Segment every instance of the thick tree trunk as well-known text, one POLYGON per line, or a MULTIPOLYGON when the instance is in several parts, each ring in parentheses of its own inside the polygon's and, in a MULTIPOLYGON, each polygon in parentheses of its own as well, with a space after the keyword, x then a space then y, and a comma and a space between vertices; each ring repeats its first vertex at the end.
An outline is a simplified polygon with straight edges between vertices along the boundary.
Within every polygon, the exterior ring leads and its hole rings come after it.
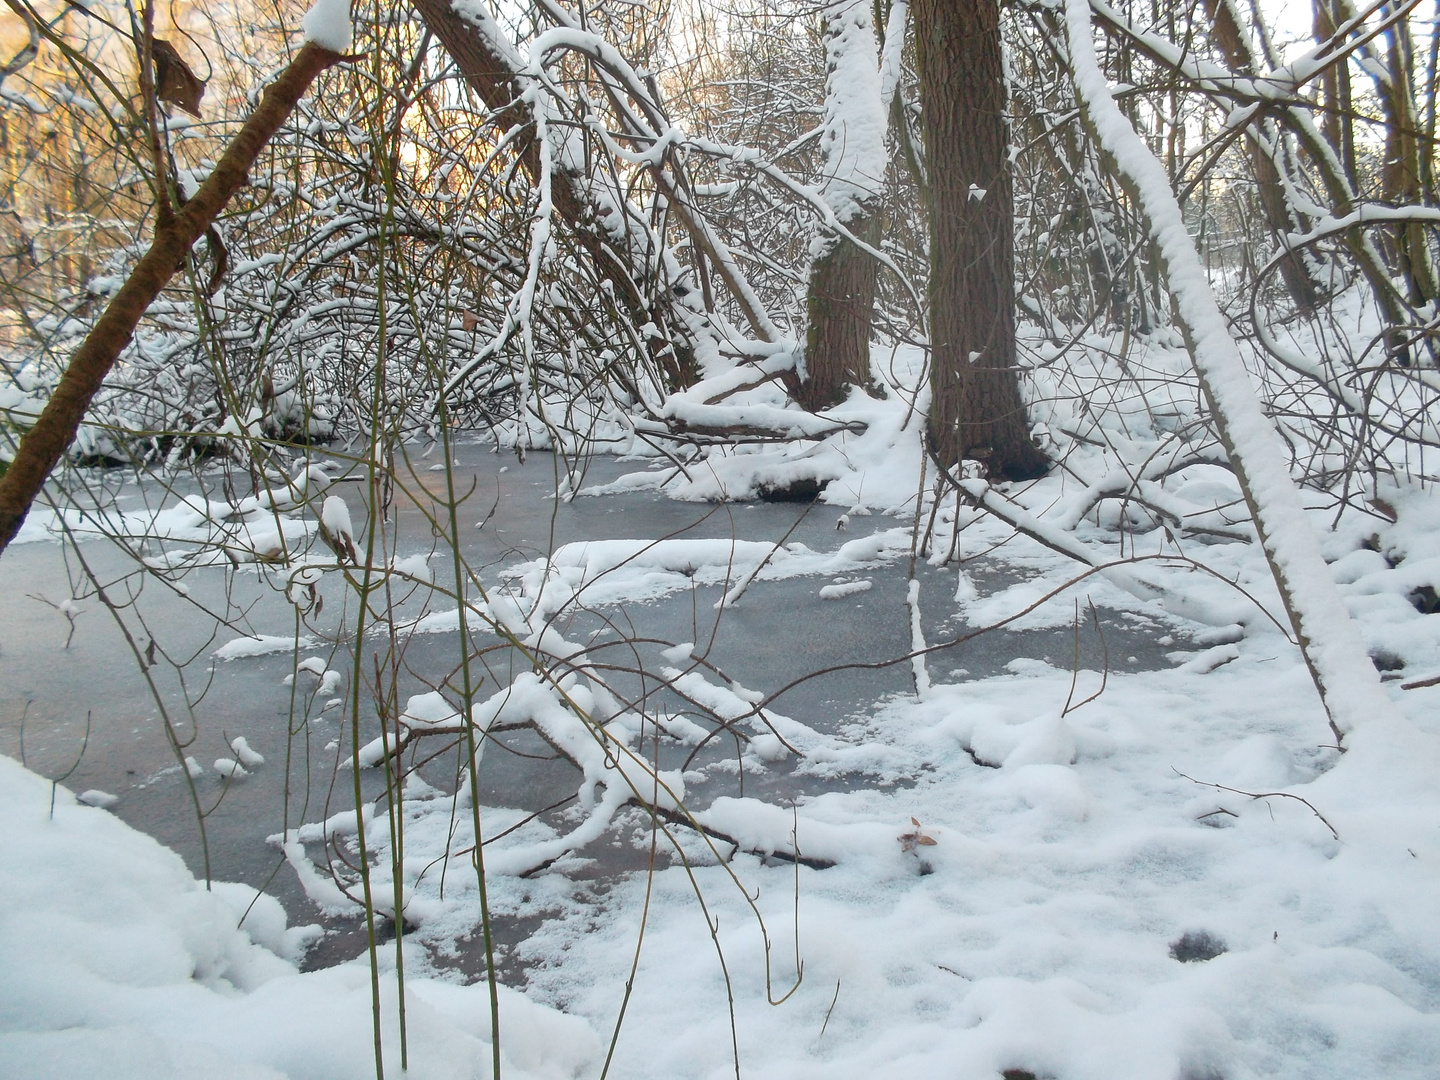
MULTIPOLYGON (((877 56, 871 0, 832 0, 824 15, 827 59, 826 112, 822 145, 825 158, 825 198, 840 222, 859 239, 872 246, 879 242, 880 226, 875 214, 889 160, 883 143, 887 117, 877 56)), ((812 262, 806 304, 805 380, 795 397, 802 406, 815 411, 843 402, 848 385, 867 386, 871 383, 869 356, 873 310, 879 266, 873 257, 842 236, 823 237, 812 262)), ((903 18, 887 31, 904 37, 903 18)))
POLYGON ((983 461, 992 479, 1024 479, 1042 475, 1050 464, 1030 438, 1016 367, 1012 186, 998 0, 915 0, 913 7, 930 198, 930 279, 929 290, 932 400, 929 423, 932 448, 946 468, 966 459, 983 461))
POLYGON ((246 184, 250 167, 318 75, 343 57, 308 42, 264 93, 259 104, 197 192, 166 224, 156 229, 154 240, 72 357, 55 390, 34 426, 22 436, 13 461, 0 478, 0 553, 16 535, 45 480, 75 436, 86 410, 147 310, 237 190, 246 184))
MULTIPOLYGON (((806 377, 796 398, 801 406, 814 411, 843 402, 849 386, 867 387, 872 381, 869 360, 873 310, 879 266, 872 256, 842 238, 812 264, 806 303, 807 325, 805 347, 806 377)), ((881 239, 878 219, 868 216, 864 222, 851 222, 850 230, 872 247, 881 239)))
MULTIPOLYGON (((650 338, 652 357, 674 389, 692 384, 696 377, 695 343, 670 287, 663 290, 653 307, 642 288, 651 274, 649 267, 634 259, 599 226, 596 207, 587 188, 587 178, 556 167, 552 175, 551 198, 556 215, 567 224, 602 276, 614 285, 615 295, 636 327, 651 323, 666 327, 670 343, 650 338)), ((448 0, 415 0, 414 6, 424 22, 454 60, 463 77, 494 114, 495 124, 500 130, 511 134, 522 165, 533 182, 540 175, 540 148, 535 139, 532 119, 521 99, 519 60, 501 45, 493 18, 482 28, 483 15, 460 16, 448 0)))

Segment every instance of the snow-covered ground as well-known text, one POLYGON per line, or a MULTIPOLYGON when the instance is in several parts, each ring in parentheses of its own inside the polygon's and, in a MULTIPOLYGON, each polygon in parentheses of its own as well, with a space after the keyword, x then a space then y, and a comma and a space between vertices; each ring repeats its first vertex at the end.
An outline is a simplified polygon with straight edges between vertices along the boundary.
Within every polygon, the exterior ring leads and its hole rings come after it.
MULTIPOLYGON (((1440 629, 1431 591, 1440 579, 1440 504, 1417 484, 1390 482, 1338 519, 1329 497, 1307 496, 1322 550, 1371 656, 1402 675, 1383 687, 1402 715, 1358 724, 1337 749, 1234 485, 1211 444, 1173 435, 1195 418, 1195 396, 1173 391, 1184 355, 1153 347, 1154 382, 1143 404, 1090 417, 1081 395, 1050 394, 1041 415, 1064 466, 1028 489, 967 491, 1031 535, 972 505, 941 502, 918 479, 917 415, 901 393, 879 403, 858 395, 835 415, 865 421, 866 432, 713 458, 700 468, 638 472, 607 489, 659 488, 691 500, 820 480, 838 527, 830 551, 743 540, 620 540, 574 544, 508 567, 474 617, 574 671, 550 684, 524 677, 474 710, 479 725, 524 714, 585 766, 582 794, 567 824, 577 844, 624 846, 655 867, 594 886, 560 830, 510 807, 482 806, 487 848, 491 916, 538 927, 514 951, 527 985, 500 994, 505 1076, 600 1076, 621 1014, 610 1077, 994 1078, 1009 1069, 1058 1080, 1433 1077, 1440 1045, 1440 685, 1440 629), (809 579, 841 619, 874 579, 906 572, 911 515, 919 492, 936 527, 932 559, 996 557, 1023 575, 991 593, 952 567, 953 607, 968 625, 1067 626, 1088 601, 1149 619, 1174 668, 1136 672, 1117 654, 1104 672, 1024 660, 985 678, 920 664, 917 689, 823 732, 782 716, 749 716, 758 695, 698 665, 683 642, 657 651, 656 674, 749 732, 748 773, 777 765, 846 783, 791 805, 728 796, 690 809, 741 849, 625 806, 630 783, 667 809, 704 777, 647 766, 641 751, 658 730, 681 747, 703 736, 684 718, 627 716, 584 669, 587 646, 554 618, 576 601, 606 607, 648 601, 697 584, 752 586, 740 603, 763 604, 766 581, 809 579), (603 754, 579 714, 612 715, 603 754)), ((311 931, 287 929, 276 903, 235 885, 205 891, 171 852, 9 762, 0 762, 0 1076, 362 1076, 373 1071, 369 961, 301 975, 294 966, 311 931)), ((478 905, 466 798, 414 779, 406 792, 403 890, 410 922, 405 984, 411 1075, 489 1076, 489 993, 439 962, 474 948, 478 905)), ((182 526, 156 527, 155 547, 232 522, 219 542, 235 547, 264 509, 191 503, 182 526)), ((393 945, 378 949, 387 1075, 399 1075, 393 945)), ((358 839, 355 813, 275 840, 307 872, 306 838, 358 839)), ((366 825, 377 897, 393 896, 384 812, 366 825)), ((459 724, 444 700, 416 697, 406 711, 410 726, 459 724)), ((299 503, 271 528, 297 547, 316 534, 299 503)), ((152 566, 220 574, 207 560, 154 557, 152 566)), ((257 635, 221 651, 243 665, 267 640, 257 635)), ((455 633, 453 606, 412 630, 455 633)), ((307 582, 336 582, 311 550, 307 582)), ((914 616, 916 643, 944 636, 914 616)))
MULTIPOLYGON (((1440 1046, 1440 786, 1440 739, 1430 730, 1439 687, 1404 694, 1421 724, 1377 724, 1355 732, 1343 757, 1334 751, 1303 667, 1277 635, 1241 641, 1237 658, 1218 668, 1110 675, 1104 695, 1061 719, 1072 674, 1032 661, 999 678, 934 687, 922 700, 898 699, 846 734, 888 785, 810 800, 792 813, 741 799, 714 808, 712 818, 745 843, 787 849, 795 829, 802 854, 835 861, 827 870, 768 865, 744 853, 723 867, 690 838, 691 869, 662 854, 657 874, 622 882, 596 906, 560 873, 532 880, 494 877, 490 904, 500 920, 540 906, 553 916, 522 949, 531 969, 528 998, 504 992, 501 1042, 514 1077, 596 1076, 645 922, 643 948, 611 1075, 708 1078, 733 1072, 729 994, 743 1075, 757 1077, 993 1077, 1008 1067, 1053 1077, 1429 1077, 1440 1046), (796 927, 804 981, 782 1005, 769 1005, 795 982, 796 927)), ((9 1077, 363 1076, 371 1069, 370 976, 364 961, 303 975, 293 965, 308 935, 263 896, 235 930, 254 892, 235 885, 204 892, 173 854, 99 810, 75 803, 8 760, 0 763, 0 942, 0 1072, 9 1077)), ((418 947, 406 986, 412 1075, 488 1076, 488 990, 426 978, 418 947)), ((382 978, 390 1067, 397 1068, 393 976, 382 978)), ((635 814, 619 835, 648 846, 647 823, 635 814)), ((473 904, 474 892, 451 884, 454 911, 473 904)), ((417 812, 409 843, 424 847, 424 815, 417 812)), ((1081 673, 1081 693, 1096 690, 1098 676, 1081 673)))
MULTIPOLYGON (((369 970, 361 963, 301 975, 295 963, 319 928, 289 927, 279 903, 244 886, 218 884, 208 892, 173 853, 99 809, 88 807, 6 758, 0 758, 0 811, 6 823, 0 845, 6 869, 0 880, 0 1074, 9 1077, 204 1078, 359 1077, 374 1073, 369 970)), ((441 1078, 489 1075, 489 996, 486 986, 464 987, 421 979, 407 983, 411 1076, 441 1078)), ((586 1024, 502 989, 501 1016, 510 1077, 567 1078, 596 1055, 598 1039, 586 1024)), ((398 1074, 398 1051, 392 1038, 390 1066, 398 1074)), ((394 989, 385 992, 390 1015, 394 1013, 394 989)))

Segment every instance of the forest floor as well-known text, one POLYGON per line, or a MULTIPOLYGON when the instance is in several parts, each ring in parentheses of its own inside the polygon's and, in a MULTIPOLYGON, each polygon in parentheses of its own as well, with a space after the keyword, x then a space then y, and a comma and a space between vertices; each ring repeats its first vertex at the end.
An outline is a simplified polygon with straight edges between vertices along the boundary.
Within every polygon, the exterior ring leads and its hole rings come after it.
MULTIPOLYGON (((632 678, 670 684, 634 694, 666 736, 646 777, 671 779, 699 820, 737 848, 671 825, 672 843, 638 807, 607 804, 614 773, 546 816, 528 813, 581 780, 570 766, 488 752, 482 800, 487 844, 488 906, 497 932, 501 1045, 507 1077, 617 1077, 997 1077, 1008 1069, 1056 1080, 1431 1077, 1440 1047, 1440 686, 1424 684, 1440 670, 1440 617, 1423 609, 1440 569, 1440 505, 1419 487, 1386 492, 1393 520, 1313 513, 1337 579, 1406 719, 1362 725, 1338 750, 1298 650, 1269 616, 1281 611, 1257 545, 1240 534, 1191 544, 1160 598, 1143 599, 992 518, 959 506, 941 514, 940 558, 911 560, 918 453, 893 424, 872 423, 818 503, 696 504, 706 485, 636 462, 600 462, 572 501, 554 501, 555 459, 536 453, 525 463, 464 444, 451 467, 480 478, 466 554, 489 584, 493 619, 508 596, 540 649, 633 652, 632 678), (726 748, 706 742, 672 698, 677 688, 745 728, 726 748), (900 660, 812 679, 752 712, 756 699, 831 664, 900 660), (906 652, 1005 624, 912 663, 906 652), (716 605, 758 563, 753 582, 731 608, 716 605), (569 852, 562 841, 598 822, 592 841, 569 852)), ((0 564, 5 603, 3 750, 37 770, 0 760, 0 1074, 16 1077, 356 1077, 373 1073, 372 974, 357 920, 329 881, 315 837, 356 838, 343 715, 315 691, 340 664, 320 633, 297 648, 293 611, 240 573, 226 587, 253 614, 237 644, 157 608, 155 636, 193 639, 197 670, 214 668, 196 784, 211 800, 225 787, 209 762, 240 734, 269 760, 232 785, 210 822, 215 878, 245 882, 206 889, 181 769, 167 758, 137 674, 92 604, 70 646, 61 598, 61 548, 41 514, 0 564), (310 767, 285 766, 289 673, 306 689, 310 767), (314 823, 309 844, 281 852, 264 838, 299 820, 314 823), (76 758, 89 711, 89 741, 67 785, 114 810, 85 805, 50 783, 76 758), (282 809, 286 778, 309 802, 282 809)), ((402 805, 408 934, 404 957, 407 1076, 489 1076, 490 1006, 468 857, 454 857, 470 816, 450 774, 414 772, 402 805)), ((456 611, 395 608, 410 637, 407 665, 421 675, 455 649, 456 611)), ((394 943, 377 949, 386 1072, 401 1074, 394 943)), ((1199 466, 1167 479, 1171 493, 1222 508, 1238 494, 1224 469, 1199 466)), ((1038 513, 1067 496, 1060 473, 1012 497, 1038 513)), ((528 675, 498 651, 488 675, 517 699, 528 675)), ((379 810, 366 831, 371 857, 385 861, 396 839, 379 810)), ((1168 551, 1161 530, 1118 538, 1139 555, 1168 551)), ((416 717, 428 708, 424 676, 396 689, 416 717)), ((398 561, 434 554, 416 519, 398 561)), ((1074 535, 1114 545, 1115 525, 1097 518, 1074 535)), ((381 768, 362 775, 367 801, 384 788, 381 768)), ((760 456, 719 483, 775 465, 760 456)), ((74 548, 105 565, 103 540, 74 548)), ((120 491, 143 517, 144 491, 120 491)), ((651 752, 642 720, 633 743, 651 752)))

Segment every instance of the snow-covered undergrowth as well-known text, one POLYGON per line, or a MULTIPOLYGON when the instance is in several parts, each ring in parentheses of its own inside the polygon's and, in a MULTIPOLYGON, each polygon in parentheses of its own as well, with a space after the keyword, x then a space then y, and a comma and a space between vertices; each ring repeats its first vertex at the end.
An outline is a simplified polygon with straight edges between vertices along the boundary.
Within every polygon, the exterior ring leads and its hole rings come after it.
MULTIPOLYGON (((1343 762, 1315 744, 1323 735, 1303 670, 1260 648, 1214 674, 1160 673, 1114 677, 1104 697, 1061 721, 1070 674, 1034 668, 983 683, 936 688, 925 702, 896 702, 873 719, 868 735, 891 748, 890 779, 922 777, 913 787, 821 797, 797 810, 800 849, 838 860, 832 869, 799 872, 798 903, 803 986, 783 1007, 765 1004, 761 943, 743 902, 718 868, 697 871, 735 989, 743 1075, 765 1077, 898 1075, 990 1078, 1011 1067, 1055 1077, 1327 1077, 1428 1075, 1440 1038, 1440 952, 1433 934, 1440 809, 1433 782, 1440 752, 1435 736, 1397 727, 1363 732, 1343 762), (1200 786, 1176 772, 1251 792, 1301 794, 1325 815, 1281 794, 1259 799, 1200 786), (913 817, 935 844, 904 849, 913 817)), ((682 870, 618 889, 602 918, 577 913, 547 928, 526 946, 534 991, 602 1024, 614 1009, 635 943, 644 889, 653 888, 640 972, 621 1044, 624 1076, 715 1076, 727 1071, 726 990, 720 965, 682 870)), ((789 956, 798 885, 792 866, 763 867, 740 855, 737 869, 766 916, 778 956, 789 956)), ((786 844, 791 815, 755 805, 725 807, 735 832, 786 844)))
MULTIPOLYGON (((1311 523, 1366 645, 1408 720, 1363 724, 1336 750, 1233 476, 1208 429, 1180 342, 1161 336, 1122 342, 1096 335, 1070 356, 1032 337, 1034 416, 1058 466, 1043 482, 1001 490, 969 477, 958 494, 921 480, 915 358, 900 354, 883 401, 857 394, 829 416, 850 427, 821 438, 740 447, 636 472, 582 497, 648 487, 692 501, 824 485, 822 514, 839 515, 833 550, 759 540, 630 539, 574 543, 504 568, 484 597, 467 598, 467 625, 521 642, 539 669, 480 695, 470 717, 481 733, 528 723, 577 766, 575 806, 547 819, 515 806, 481 806, 492 918, 539 922, 508 959, 524 965, 530 1002, 570 1013, 569 1028, 547 1011, 500 1031, 519 1075, 597 1074, 602 1045, 626 1002, 611 1076, 671 1078, 733 1075, 731 1004, 742 1076, 993 1078, 1007 1068, 1058 1078, 1429 1077, 1440 1048, 1440 786, 1440 685, 1425 685, 1440 672, 1440 505, 1418 481, 1368 477, 1366 491, 1306 491, 1311 523), (612 609, 711 584, 762 605, 767 581, 811 578, 819 595, 902 570, 918 513, 921 556, 952 573, 954 610, 967 626, 1068 626, 1088 601, 1147 621, 1176 667, 1137 673, 1117 654, 1106 671, 1073 671, 1030 660, 959 684, 937 663, 916 670, 918 690, 825 733, 758 705, 773 687, 742 687, 704 665, 688 643, 650 643, 646 670, 672 692, 745 736, 744 772, 846 781, 841 789, 784 803, 730 796, 676 805, 722 767, 711 759, 684 773, 649 766, 653 739, 683 753, 709 733, 688 717, 631 707, 606 688, 599 642, 568 629, 576 608, 612 609), (630 849, 655 869, 587 885, 588 858, 605 843, 630 849), (548 1065, 529 1056, 534 1033, 563 1058, 548 1065), (1012 572, 987 592, 988 559, 1012 572), (665 812, 665 836, 637 800, 665 812)), ((232 914, 206 916, 221 946, 174 969, 162 994, 105 976, 106 1009, 59 1021, 43 971, 21 965, 4 1000, 40 1003, 7 1015, 4 1046, 128 1047, 171 1038, 295 1075, 356 1076, 368 1069, 368 982, 363 968, 300 976, 265 959, 268 983, 230 967, 232 914), (303 985, 308 1010, 276 1020, 265 1009, 303 985)), ((275 838, 322 907, 354 910, 314 857, 322 840, 353 860, 364 827, 378 908, 393 910, 397 872, 410 941, 431 951, 407 961, 412 1048, 435 1027, 433 1075, 484 1075, 482 990, 447 988, 429 965, 477 948, 478 906, 468 788, 444 791, 411 774, 403 796, 404 858, 394 863, 384 805, 368 804, 275 838)), ((282 504, 175 508, 184 521, 124 522, 168 552, 234 543, 216 525, 282 520, 304 537, 325 511, 283 496, 282 504)), ((42 898, 101 893, 83 860, 49 859, 11 855, 35 884, 6 896, 2 927, 50 917, 42 898)), ((464 730, 452 693, 411 697, 396 727, 405 734, 464 730)), ((121 905, 106 935, 126 941, 166 941, 164 919, 121 905)), ((399 631, 454 634, 459 622, 452 597, 399 631)), ((113 842, 114 858, 146 867, 162 855, 136 837, 113 842)), ((742 391, 736 407, 790 412, 769 386, 742 391)), ((207 557, 152 560, 163 573, 219 573, 207 557)), ((0 778, 17 800, 49 789, 9 767, 0 778)), ((212 1059, 171 1052, 177 1074, 205 1072, 212 1059)), ((56 821, 106 821, 61 799, 56 821)), ((394 981, 386 976, 387 1044, 394 1046, 394 981)), ((386 742, 361 749, 361 765, 384 763, 386 742)), ((919 625, 913 637, 942 644, 945 628, 919 625)), ((171 862, 172 892, 198 892, 171 862)))

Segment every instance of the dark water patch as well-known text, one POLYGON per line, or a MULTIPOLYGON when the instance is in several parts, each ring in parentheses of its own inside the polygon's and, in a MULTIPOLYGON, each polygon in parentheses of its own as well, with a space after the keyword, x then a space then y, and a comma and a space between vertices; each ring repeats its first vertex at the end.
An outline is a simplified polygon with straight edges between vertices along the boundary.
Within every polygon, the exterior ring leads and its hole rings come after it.
POLYGON ((1229 951, 1224 941, 1208 932, 1203 931, 1188 931, 1170 945, 1169 951, 1172 958, 1182 963, 1205 962, 1229 951))

